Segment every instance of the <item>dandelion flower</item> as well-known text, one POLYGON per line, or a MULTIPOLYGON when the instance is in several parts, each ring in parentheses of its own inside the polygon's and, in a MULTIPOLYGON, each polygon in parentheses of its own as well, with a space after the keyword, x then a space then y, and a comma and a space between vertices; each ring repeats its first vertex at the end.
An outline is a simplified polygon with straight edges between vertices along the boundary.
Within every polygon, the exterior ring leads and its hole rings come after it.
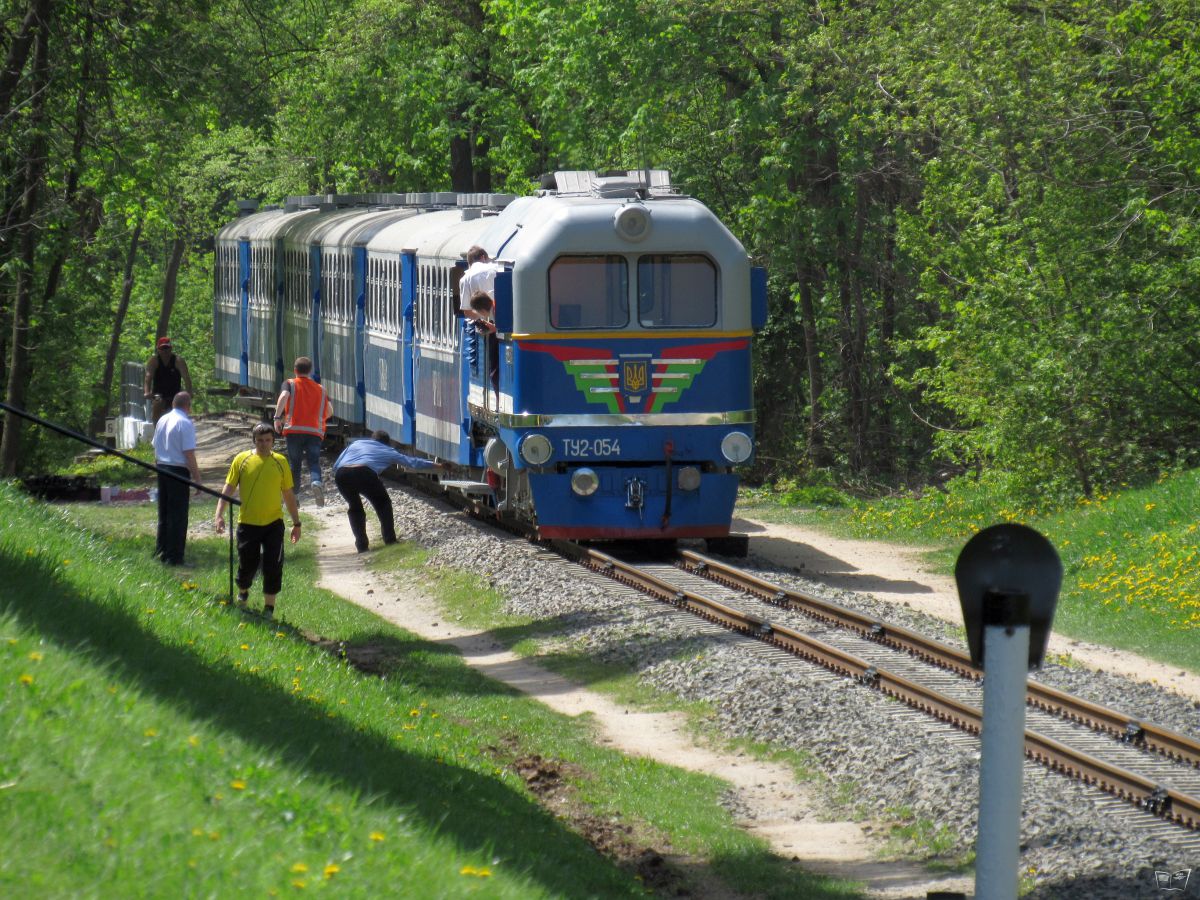
POLYGON ((28 686, 34 684, 34 679, 32 675, 27 674, 23 674, 19 676, 19 682, 23 685, 28 686))
POLYGON ((329 879, 340 871, 340 867, 335 864, 329 864, 324 867, 323 873, 325 878, 329 879))
POLYGON ((44 658, 41 652, 34 651, 28 654, 28 659, 32 661, 40 661, 44 658))
POLYGON ((236 779, 230 782, 230 786, 232 789, 240 791, 245 790, 247 784, 242 780, 236 779))
POLYGON ((308 872, 308 866, 302 862, 297 862, 291 866, 290 871, 297 874, 302 874, 308 872))
POLYGON ((152 738, 157 736, 158 734, 157 730, 153 728, 147 728, 144 732, 144 736, 152 738))
POLYGON ((385 836, 382 832, 376 831, 372 831, 369 836, 370 840, 374 842, 381 842, 385 840, 385 836))

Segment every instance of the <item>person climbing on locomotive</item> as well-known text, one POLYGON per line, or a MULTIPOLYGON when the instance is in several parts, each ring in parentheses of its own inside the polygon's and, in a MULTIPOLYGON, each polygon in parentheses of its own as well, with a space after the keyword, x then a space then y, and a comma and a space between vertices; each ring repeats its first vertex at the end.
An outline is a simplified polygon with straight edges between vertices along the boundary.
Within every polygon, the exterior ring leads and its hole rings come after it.
POLYGON ((494 301, 494 284, 496 274, 503 271, 503 266, 490 260, 489 254, 481 247, 476 245, 468 249, 466 258, 469 265, 459 282, 460 308, 465 318, 478 320, 481 316, 472 306, 472 300, 478 293, 483 293, 494 301))
POLYGON ((320 464, 320 447, 326 431, 326 423, 333 413, 333 407, 322 385, 311 378, 313 364, 311 358, 300 356, 294 362, 294 378, 285 381, 278 398, 274 418, 275 431, 286 437, 286 450, 295 491, 299 493, 304 463, 308 463, 313 496, 318 507, 324 506, 324 494, 320 464))
POLYGON ((495 302, 487 293, 477 292, 469 301, 470 308, 476 313, 476 326, 494 334, 495 331, 494 316, 495 302))
POLYGON ((156 426, 161 417, 172 408, 175 395, 185 389, 189 394, 194 393, 189 371, 183 358, 174 353, 171 338, 164 336, 157 339, 155 352, 145 365, 144 386, 144 399, 151 400, 150 419, 156 426))

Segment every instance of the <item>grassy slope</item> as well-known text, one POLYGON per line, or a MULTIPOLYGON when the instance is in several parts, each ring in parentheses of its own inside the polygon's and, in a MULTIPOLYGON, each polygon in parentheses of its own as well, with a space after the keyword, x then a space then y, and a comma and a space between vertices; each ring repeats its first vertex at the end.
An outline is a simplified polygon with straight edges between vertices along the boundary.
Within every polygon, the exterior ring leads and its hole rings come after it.
POLYGON ((579 801, 634 826, 634 840, 699 856, 741 889, 769 896, 835 897, 852 894, 842 887, 795 873, 734 827, 718 803, 720 782, 596 748, 583 724, 564 719, 472 672, 457 658, 311 586, 316 576, 310 543, 291 551, 279 603, 284 623, 246 616, 224 604, 226 544, 215 539, 189 544, 196 571, 183 580, 149 561, 154 513, 150 507, 45 507, 0 484, 0 726, 7 738, 0 760, 0 825, 7 848, 0 860, 0 893, 58 896, 224 896, 329 889, 344 897, 417 892, 425 896, 623 896, 646 891, 633 874, 601 857, 560 819, 535 803, 509 764, 532 753, 569 764, 579 801), (365 675, 310 641, 314 633, 386 654, 386 677, 365 675))

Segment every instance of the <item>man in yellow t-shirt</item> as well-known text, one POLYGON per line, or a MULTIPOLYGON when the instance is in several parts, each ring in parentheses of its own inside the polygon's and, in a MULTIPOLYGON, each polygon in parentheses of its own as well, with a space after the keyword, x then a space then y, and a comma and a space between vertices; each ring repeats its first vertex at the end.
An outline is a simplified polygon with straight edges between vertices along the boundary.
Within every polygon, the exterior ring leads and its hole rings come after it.
POLYGON ((218 535, 224 532, 224 513, 228 498, 237 494, 241 503, 236 534, 239 563, 236 580, 238 590, 237 603, 243 607, 248 601, 248 592, 261 562, 263 581, 264 614, 269 618, 274 615, 275 599, 281 587, 284 556, 284 525, 280 506, 285 504, 292 522, 290 540, 293 545, 300 539, 301 526, 291 470, 286 458, 273 451, 275 435, 273 427, 262 422, 253 429, 254 449, 241 452, 233 460, 215 514, 214 524, 218 535))

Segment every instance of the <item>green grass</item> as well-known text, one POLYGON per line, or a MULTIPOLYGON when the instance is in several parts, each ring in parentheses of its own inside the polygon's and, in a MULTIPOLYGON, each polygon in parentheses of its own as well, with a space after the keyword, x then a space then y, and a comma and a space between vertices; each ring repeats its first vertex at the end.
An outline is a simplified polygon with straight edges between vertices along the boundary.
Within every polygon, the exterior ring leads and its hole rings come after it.
MULTIPOLYGON (((145 486, 153 483, 153 473, 142 467, 111 454, 99 454, 61 468, 56 474, 94 477, 100 484, 123 487, 145 486)), ((155 461, 153 448, 148 444, 140 444, 135 448, 123 452, 129 456, 151 464, 155 461)))
MULTIPOLYGON (((9 484, 0 487, 0 726, 6 738, 0 761, 0 826, 7 840, 0 866, 0 894, 15 896, 236 896, 324 890, 340 897, 390 895, 520 897, 629 896, 648 892, 633 870, 597 854, 575 829, 576 818, 563 818, 536 803, 512 763, 533 754, 562 765, 570 804, 600 822, 616 820, 629 826, 634 847, 651 845, 695 858, 698 873, 717 876, 744 893, 782 897, 854 896, 847 886, 799 873, 735 827, 718 803, 724 785, 714 779, 618 754, 594 745, 586 723, 566 719, 472 671, 457 657, 315 587, 314 535, 290 549, 278 605, 283 622, 247 616, 225 603, 227 543, 216 538, 188 543, 193 572, 182 577, 150 561, 154 516, 152 506, 49 506, 31 501, 9 484), (378 674, 366 674, 348 662, 370 657, 378 674)), ((211 514, 212 503, 195 503, 192 519, 211 514)))
POLYGON ((1039 508, 1007 499, 1007 484, 997 475, 977 480, 965 477, 950 482, 945 490, 859 502, 848 508, 797 508, 776 502, 770 490, 744 491, 737 512, 747 517, 816 526, 840 535, 928 546, 933 567, 950 575, 961 547, 976 531, 999 522, 1019 522, 1039 530, 1053 542, 1064 563, 1064 579, 1056 614, 1055 629, 1071 637, 1113 646, 1193 671, 1200 671, 1200 532, 1195 513, 1200 507, 1200 469, 1164 475, 1157 484, 1119 491, 1049 508, 1039 508))

